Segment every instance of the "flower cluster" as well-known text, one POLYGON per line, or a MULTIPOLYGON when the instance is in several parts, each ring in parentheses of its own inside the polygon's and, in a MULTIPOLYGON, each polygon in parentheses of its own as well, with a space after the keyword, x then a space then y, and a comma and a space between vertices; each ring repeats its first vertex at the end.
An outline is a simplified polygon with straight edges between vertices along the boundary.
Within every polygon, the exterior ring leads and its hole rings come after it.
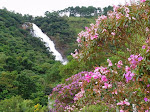
POLYGON ((117 105, 123 105, 121 106, 125 105, 129 106, 130 104, 127 99, 126 100, 118 102, 117 105))
MULTIPOLYGON (((53 91, 51 95, 50 96, 50 97, 55 99, 55 103, 54 106, 57 111, 61 111, 65 109, 68 103, 72 103, 71 104, 74 102, 74 98, 75 94, 76 94, 80 91, 80 87, 79 83, 83 81, 81 80, 84 80, 85 79, 83 75, 84 74, 88 72, 81 72, 79 73, 74 75, 67 79, 66 80, 65 84, 58 84, 54 89, 53 87, 53 91)), ((55 110, 51 110, 52 112, 55 110)))
POLYGON ((140 56, 140 54, 138 55, 131 55, 128 59, 128 60, 130 63, 130 67, 133 69, 135 69, 139 63, 139 62, 143 60, 143 58, 144 57, 140 56))
MULTIPOLYGON (((136 110, 144 112, 149 112, 150 108, 149 104, 150 100, 149 92, 150 94, 150 80, 149 73, 150 75, 149 65, 150 57, 149 53, 150 47, 149 48, 150 39, 145 39, 149 37, 149 28, 148 23, 149 17, 148 13, 150 9, 146 2, 138 5, 134 4, 130 6, 129 5, 121 6, 114 6, 114 11, 108 13, 108 16, 101 15, 96 21, 96 24, 91 24, 89 28, 85 26, 85 31, 81 31, 78 35, 77 41, 79 46, 81 48, 79 52, 75 51, 75 54, 72 54, 74 57, 85 61, 89 59, 98 60, 103 53, 106 60, 106 55, 111 56, 112 61, 109 59, 107 59, 108 65, 106 66, 100 62, 94 64, 97 65, 101 64, 100 66, 96 66, 92 72, 91 70, 79 73, 67 79, 66 80, 65 84, 62 84, 57 87, 53 89, 53 95, 55 99, 55 107, 57 111, 62 111, 63 109, 66 111, 74 111, 74 109, 81 109, 87 105, 104 104, 108 109, 113 108, 118 109, 123 112, 133 111, 133 105, 136 110), (145 46, 143 44, 144 40, 146 40, 145 46), (126 51, 128 45, 130 50, 126 51), (115 61, 115 64, 111 63, 115 61), (116 58, 118 61, 117 63, 116 58)), ((147 0, 141 0, 141 2, 145 2, 147 0)))

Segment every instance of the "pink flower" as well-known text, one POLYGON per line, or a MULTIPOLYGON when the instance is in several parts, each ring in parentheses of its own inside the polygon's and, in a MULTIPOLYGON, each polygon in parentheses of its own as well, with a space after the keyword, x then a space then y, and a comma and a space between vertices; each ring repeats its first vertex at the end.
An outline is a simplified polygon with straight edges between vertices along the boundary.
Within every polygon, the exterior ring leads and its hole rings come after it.
POLYGON ((129 106, 130 104, 126 98, 125 100, 118 103, 116 104, 119 105, 125 105, 129 106))
POLYGON ((104 82, 108 81, 105 75, 102 75, 101 80, 104 82))
POLYGON ((121 68, 121 64, 122 66, 123 64, 121 60, 119 61, 118 62, 117 67, 120 68, 121 68))
POLYGON ((126 72, 130 71, 130 67, 126 66, 125 69, 126 72))
POLYGON ((130 11, 128 7, 125 7, 125 11, 127 15, 130 11))
POLYGON ((112 86, 112 84, 104 83, 104 87, 103 85, 102 88, 106 88, 105 89, 113 87, 112 86))
POLYGON ((107 66, 112 66, 112 64, 111 60, 107 59, 107 62, 110 64, 107 66))
POLYGON ((128 106, 131 104, 127 101, 125 100, 124 100, 124 104, 128 106))
POLYGON ((89 84, 91 77, 89 74, 85 74, 85 79, 89 84))
POLYGON ((135 69, 137 67, 138 63, 144 59, 141 55, 140 57, 140 53, 139 55, 130 55, 129 59, 128 57, 128 61, 129 61, 131 66, 129 66, 133 69, 135 69))
POLYGON ((78 37, 76 41, 79 43, 81 43, 81 39, 78 37))
POLYGON ((113 9, 115 13, 118 9, 119 7, 120 6, 115 6, 114 4, 113 9))
POLYGON ((145 97, 144 100, 146 102, 148 102, 148 98, 145 97))
POLYGON ((111 35, 115 36, 116 33, 115 32, 111 32, 111 35))
POLYGON ((119 102, 118 101, 117 105, 124 105, 123 101, 119 102))
POLYGON ((112 84, 104 83, 104 86, 101 88, 105 88, 105 89, 113 87, 112 86, 112 84))
POLYGON ((150 48, 150 46, 148 46, 148 48, 146 52, 149 52, 150 48))
POLYGON ((105 29, 103 29, 102 33, 108 31, 105 29))
POLYGON ((131 79, 132 81, 132 79, 135 74, 130 71, 129 71, 125 74, 124 75, 126 79, 126 82, 129 82, 131 79))
POLYGON ((85 91, 81 91, 75 95, 74 100, 74 101, 79 99, 80 98, 84 96, 82 95, 86 92, 85 91))
POLYGON ((95 74, 92 76, 94 79, 98 79, 99 77, 99 76, 95 74))
POLYGON ((107 16, 103 15, 99 17, 101 18, 99 19, 103 20, 107 19, 107 16))
POLYGON ((141 0, 141 2, 145 2, 147 0, 141 0))
POLYGON ((145 30, 147 31, 145 32, 149 32, 149 28, 147 26, 145 30))
POLYGON ((146 45, 144 45, 143 44, 142 49, 145 49, 146 47, 146 45))
POLYGON ((117 20, 121 18, 122 14, 118 13, 117 12, 116 17, 117 20))
POLYGON ((94 72, 98 72, 100 69, 100 67, 95 67, 95 68, 94 72))
POLYGON ((113 93, 112 91, 112 94, 116 94, 117 96, 117 91, 116 89, 113 93))
POLYGON ((107 70, 107 67, 102 67, 101 65, 100 70, 100 71, 102 74, 106 74, 110 72, 111 71, 107 70))
POLYGON ((124 112, 124 110, 120 110, 120 112, 124 112))

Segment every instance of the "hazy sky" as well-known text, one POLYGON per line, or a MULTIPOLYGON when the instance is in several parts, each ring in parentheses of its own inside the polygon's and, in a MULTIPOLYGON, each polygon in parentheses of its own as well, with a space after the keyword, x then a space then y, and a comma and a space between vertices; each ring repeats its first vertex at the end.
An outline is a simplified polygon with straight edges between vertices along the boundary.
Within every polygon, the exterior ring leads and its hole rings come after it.
MULTIPOLYGON (((47 11, 51 11, 49 12, 54 11, 61 10, 70 6, 89 6, 100 7, 102 8, 109 5, 112 5, 125 4, 125 0, 0 0, 0 8, 6 7, 9 10, 17 12, 24 14, 29 14, 34 16, 38 16, 45 15, 43 14, 47 11)), ((131 0, 126 0, 126 2, 128 2, 131 0)))

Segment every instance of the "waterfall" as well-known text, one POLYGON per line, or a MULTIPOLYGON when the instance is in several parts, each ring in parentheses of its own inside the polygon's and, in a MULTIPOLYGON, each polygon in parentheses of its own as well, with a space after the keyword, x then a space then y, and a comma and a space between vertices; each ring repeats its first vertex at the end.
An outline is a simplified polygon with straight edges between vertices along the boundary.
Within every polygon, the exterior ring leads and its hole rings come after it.
POLYGON ((38 37, 42 38, 41 39, 41 41, 45 42, 45 46, 49 48, 49 51, 51 51, 55 57, 55 60, 60 61, 61 61, 63 65, 67 64, 67 60, 64 60, 62 56, 55 48, 55 43, 54 45, 53 41, 51 41, 49 37, 45 34, 44 34, 40 28, 36 25, 33 23, 32 22, 33 29, 33 33, 32 31, 33 36, 38 37))

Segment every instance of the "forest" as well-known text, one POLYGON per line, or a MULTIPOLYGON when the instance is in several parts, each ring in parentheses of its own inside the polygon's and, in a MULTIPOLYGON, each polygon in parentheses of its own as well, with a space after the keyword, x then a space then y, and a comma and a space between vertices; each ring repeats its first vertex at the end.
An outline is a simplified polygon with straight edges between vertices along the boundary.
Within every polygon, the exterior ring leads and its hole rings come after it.
POLYGON ((28 14, 24 15, 10 11, 5 8, 0 10, 0 112, 65 112, 107 112, 131 112, 135 111, 144 112, 149 112, 150 110, 150 60, 150 0, 141 0, 141 2, 117 6, 109 6, 102 9, 91 6, 87 7, 82 6, 70 7, 63 10, 51 12, 46 11, 44 17, 40 16, 34 17, 28 14), (60 62, 55 60, 55 58, 41 40, 30 33, 32 26, 25 29, 21 26, 27 22, 34 23, 41 28, 43 32, 49 36, 53 40, 56 45, 56 49, 69 61, 65 66, 60 62), (69 12, 69 16, 64 15, 69 12))

